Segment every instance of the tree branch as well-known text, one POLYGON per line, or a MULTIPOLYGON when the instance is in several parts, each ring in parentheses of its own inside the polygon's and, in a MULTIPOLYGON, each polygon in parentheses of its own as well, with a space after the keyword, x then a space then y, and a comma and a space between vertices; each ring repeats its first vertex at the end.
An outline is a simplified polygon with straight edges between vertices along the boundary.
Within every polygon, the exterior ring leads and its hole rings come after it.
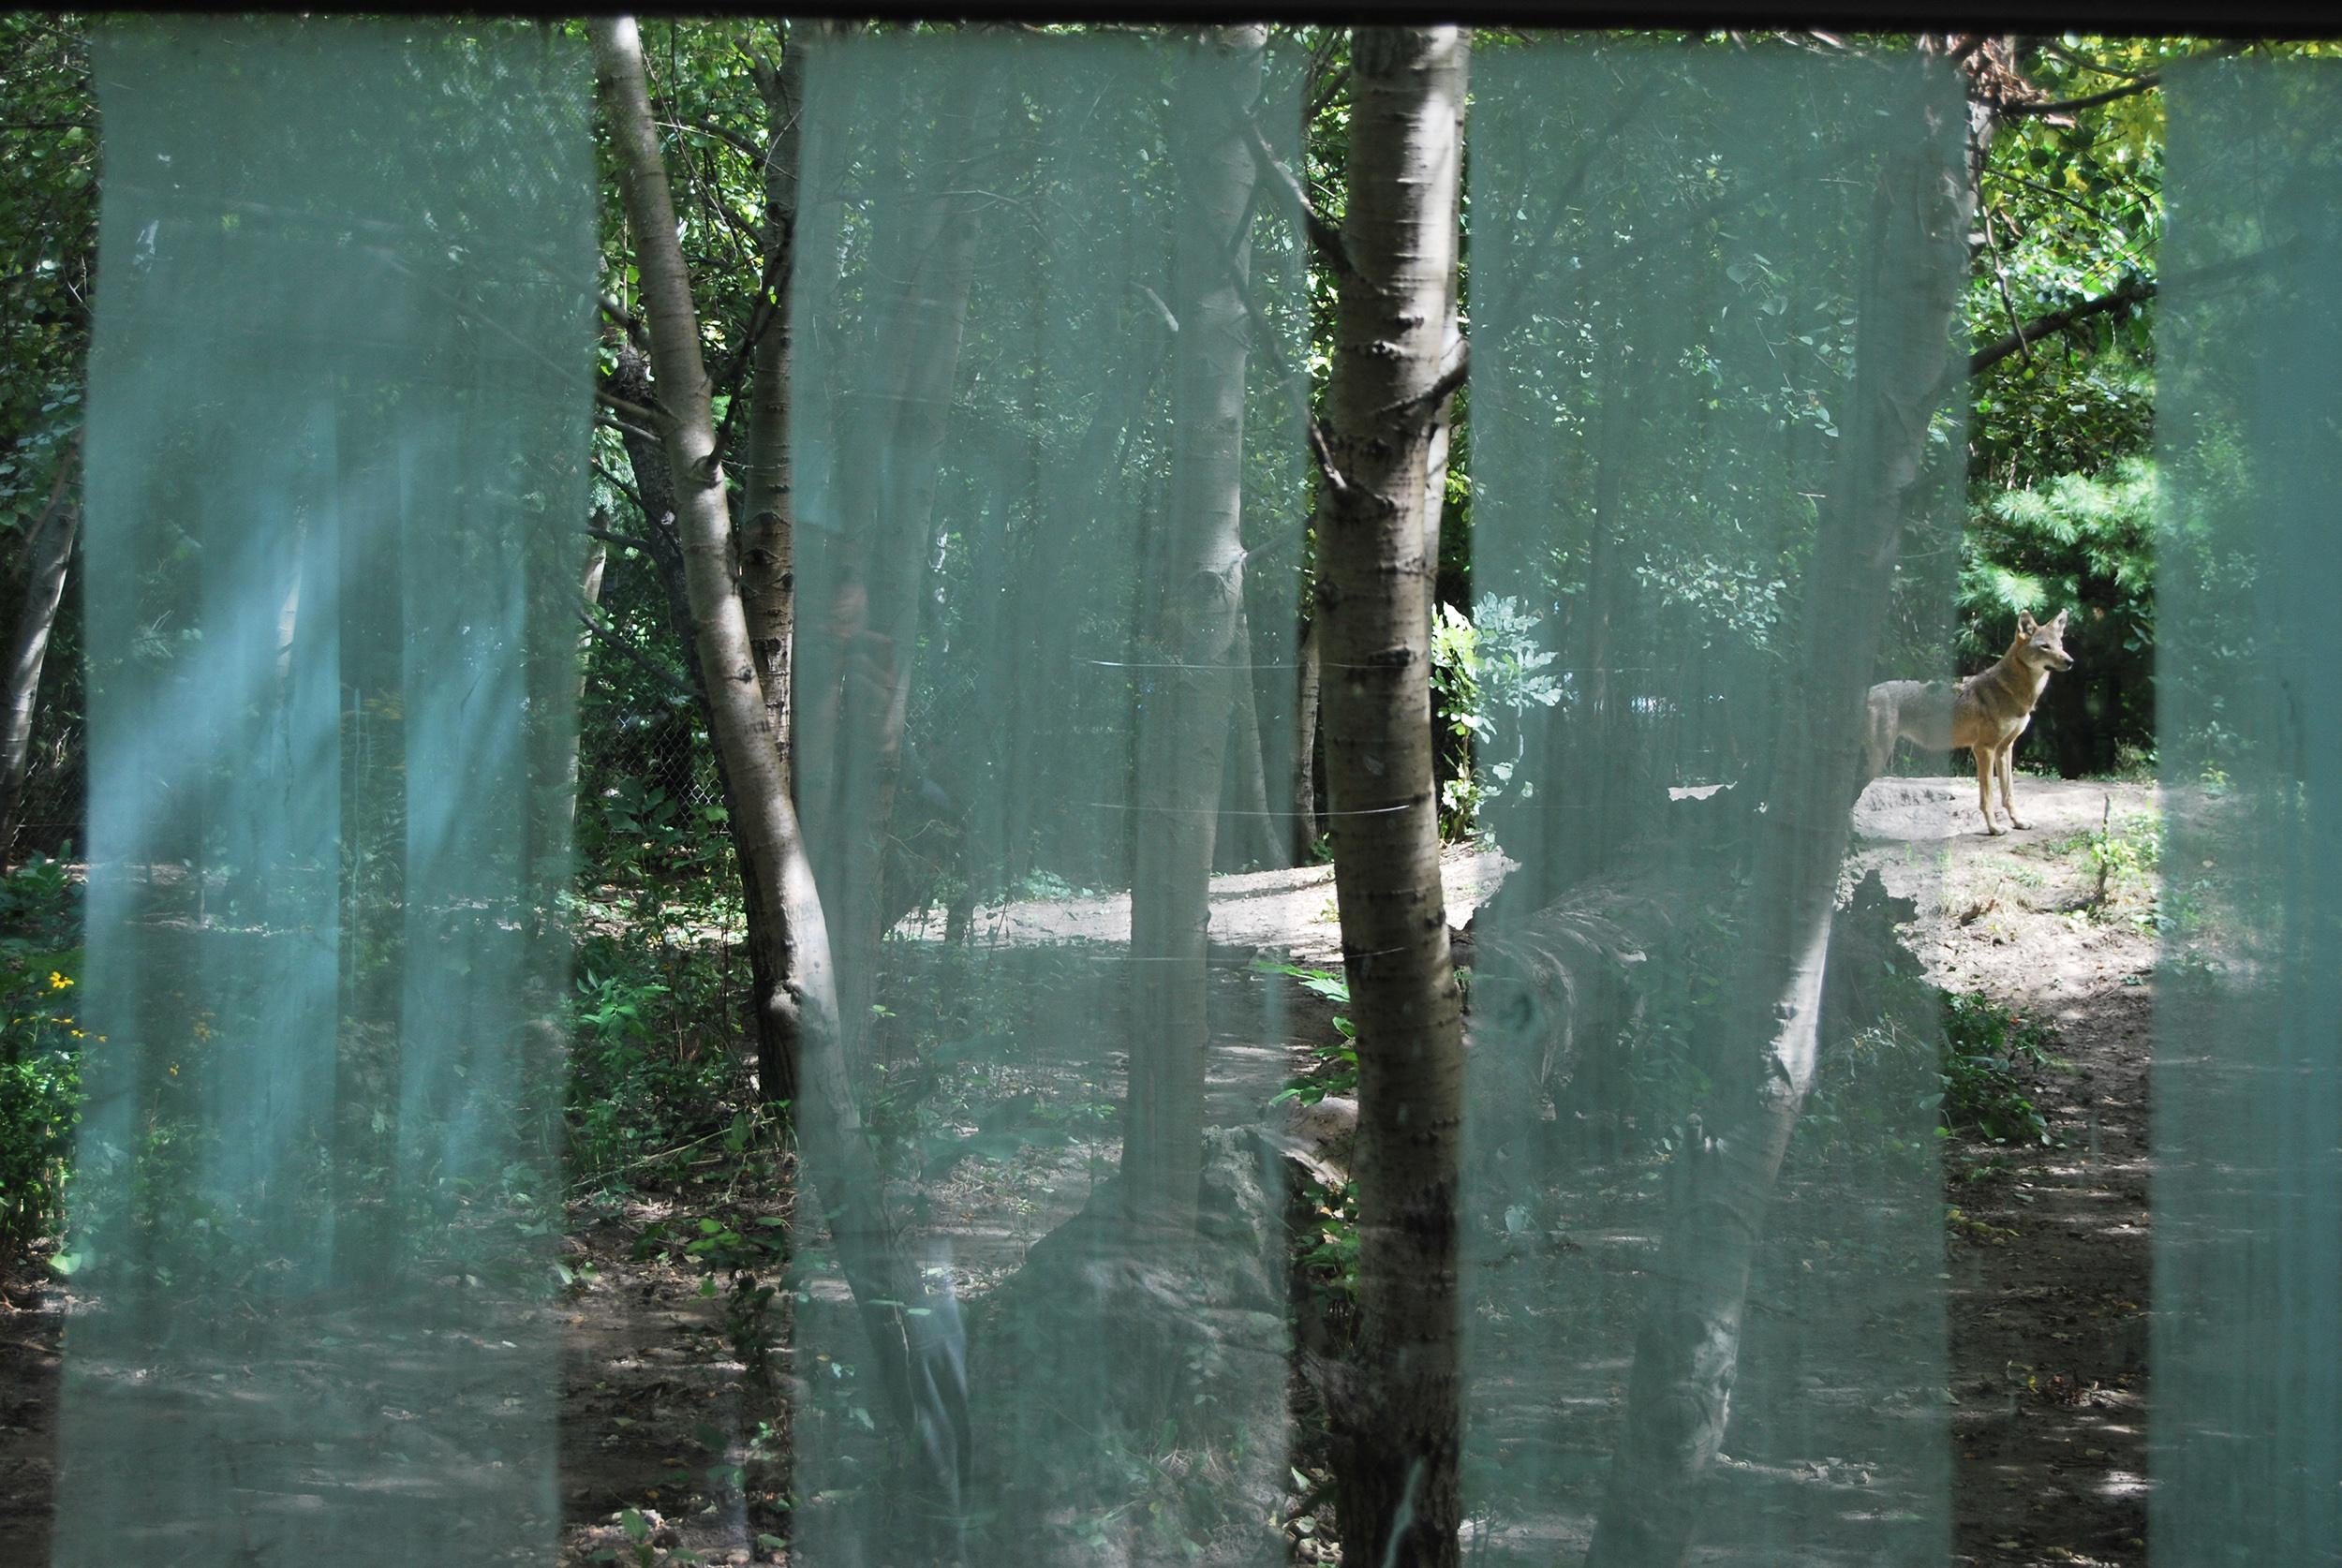
POLYGON ((1336 465, 1325 429, 1315 415, 1312 413, 1308 422, 1308 436, 1319 471, 1328 490, 1336 496, 1345 496, 1351 488, 1348 481, 1336 465))
POLYGON ((2150 73, 2127 83, 2098 93, 2066 100, 2031 103, 2003 103, 1995 106, 1995 111, 2005 117, 2052 117, 2086 110, 2155 90, 2160 86, 2161 79, 2159 73, 2150 73))
POLYGON ((1968 374, 1972 378, 2011 355, 2025 350, 2027 345, 2089 318, 2155 296, 2159 287, 2153 278, 2134 277, 2101 295, 2021 323, 2015 330, 1971 353, 1968 374))
POLYGON ((1311 124, 1329 106, 1351 79, 1351 67, 1347 64, 1335 70, 1311 96, 1305 110, 1303 125, 1311 124))
MULTIPOLYGON (((2028 343, 2127 303, 2154 298, 2161 291, 2158 279, 2137 274, 2102 294, 2032 319, 2011 333, 1976 350, 1971 356, 1968 374, 1972 377, 2017 351, 2020 335, 2028 343)), ((2297 256, 2307 243, 2298 236, 2260 250, 2221 260, 2164 281, 2186 288, 2250 275, 2273 260, 2297 256)))
POLYGON ((2055 43, 2046 43, 2041 46, 2042 52, 2088 72, 2128 81, 2137 81, 2151 74, 2128 70, 2088 59, 2055 43))
POLYGON ((630 499, 646 521, 656 526, 657 519, 649 517, 649 510, 639 489, 617 476, 598 459, 593 459, 592 464, 593 470, 607 482, 630 499))
POLYGON ((646 328, 639 317, 627 312, 613 296, 605 293, 598 296, 598 303, 602 313, 621 328, 630 343, 645 353, 648 353, 648 339, 646 328))
POLYGON ((2014 333, 2018 351, 2029 368, 2033 363, 2031 351, 2023 331, 2024 325, 2019 318, 1994 229, 1991 211, 1988 205, 1980 213, 1980 223, 1993 260, 1994 271, 1998 292, 2014 333))
POLYGON ((661 666, 604 626, 591 614, 582 599, 574 608, 579 620, 597 641, 619 653, 658 680, 686 697, 696 698, 691 688, 682 676, 661 666))
POLYGON ((1340 233, 1319 214, 1295 174, 1278 160, 1256 124, 1247 122, 1246 130, 1253 155, 1262 170, 1287 203, 1298 211, 1314 247, 1330 269, 1342 277, 1356 276, 1356 271, 1340 233))
POLYGON ((1470 348, 1468 339, 1458 338, 1451 359, 1437 379, 1415 400, 1413 406, 1435 409, 1468 381, 1470 367, 1470 348))
POLYGON ((602 527, 588 525, 582 531, 588 537, 611 545, 637 550, 648 554, 653 547, 652 541, 645 538, 623 535, 602 527))

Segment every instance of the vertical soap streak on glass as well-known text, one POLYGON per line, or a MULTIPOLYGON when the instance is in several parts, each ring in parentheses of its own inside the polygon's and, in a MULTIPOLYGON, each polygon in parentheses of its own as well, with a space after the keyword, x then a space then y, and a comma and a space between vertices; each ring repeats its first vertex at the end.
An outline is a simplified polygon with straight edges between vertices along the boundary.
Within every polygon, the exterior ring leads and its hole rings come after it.
POLYGON ((101 31, 96 60, 107 155, 87 449, 91 774, 87 1087, 67 1244, 78 1262, 60 1430, 55 1563, 546 1561, 556 1527, 549 1237, 558 1233, 556 1144, 568 827, 554 761, 573 705, 574 629, 559 596, 574 579, 590 398, 593 212, 585 116, 589 81, 574 50, 511 29, 123 21, 101 31))
MULTIPOLYGON (((1625 1501, 1688 1522, 1699 1562, 1937 1564, 1948 1547, 1936 1002, 1891 927, 1934 892, 1937 848, 1881 816, 1900 780, 1874 783, 1845 825, 1857 777, 1844 756, 1870 681, 1944 676, 1962 456, 1945 374, 1961 262, 1945 197, 1959 170, 1960 91, 1940 61, 1554 40, 1475 59, 1470 175, 1474 613, 1509 646, 1480 755, 1495 840, 1519 866, 1475 925, 1465 1215, 1468 1342, 1466 1491, 1475 1562, 1576 1562, 1625 1501), (1816 1061, 1771 1049, 1800 1003, 1786 965, 1834 885, 1816 1061), (1629 1427, 1678 1396, 1673 1456, 1629 1444, 1629 1427), (1734 1161, 1778 1127, 1781 1104, 1794 1115, 1777 1177, 1734 1161), (1682 1255, 1680 1228, 1693 1224, 1746 1240, 1736 1258, 1682 1255), (1667 1398, 1643 1397, 1659 1349, 1689 1370, 1667 1398)), ((1942 800, 1941 835, 1973 829, 1942 800)))
POLYGON ((2332 61, 2236 61, 2173 67, 2169 80, 2168 210, 2157 325, 2157 444, 2162 481, 2157 617, 2158 746, 2167 823, 2156 1039, 2151 1555, 2164 1564, 2336 1563, 2342 1552, 2342 622, 2332 602, 2342 562, 2335 509, 2342 475, 2342 73, 2332 61))
MULTIPOLYGON (((1141 737, 1176 681, 1209 692, 1174 745, 1197 747, 1242 729, 1239 682, 1250 680, 1267 778, 1286 777, 1306 483, 1301 430, 1307 304, 1296 214, 1264 177, 1213 266, 1180 273, 1180 236, 1214 148, 1196 149, 1197 126, 1256 128, 1266 153, 1294 168, 1298 125, 1297 63, 1181 39, 965 37, 873 37, 822 50, 804 111, 804 244, 794 276, 798 793, 837 958, 855 1087, 887 1176, 887 1201, 927 1269, 925 1311, 947 1315, 965 1346, 966 1419, 921 1405, 922 1431, 956 1433, 966 1458, 955 1503, 912 1442, 891 1442, 873 1355, 826 1236, 798 1235, 795 1552, 809 1563, 894 1563, 955 1550, 971 1563, 1092 1562, 1118 1542, 1153 1561, 1191 1540, 1225 1561, 1284 1561, 1270 1517, 1287 1476, 1283 1179, 1253 1126, 1287 1074, 1277 981, 1250 974, 1222 903, 1193 973, 1209 998, 1199 1215, 1192 1235, 1170 1241, 1131 1206, 1118 1177, 1128 1082, 1155 1036, 1140 1011, 1130 909, 1138 843, 1171 819, 1142 798, 1141 737), (1174 419, 1182 346, 1232 350, 1242 379, 1239 485, 1242 552, 1224 583, 1240 590, 1250 635, 1200 659, 1163 612, 1190 519, 1174 513, 1178 474, 1208 433, 1174 419)), ((1208 798, 1226 865, 1248 864, 1237 829, 1267 820, 1229 781, 1208 798)))

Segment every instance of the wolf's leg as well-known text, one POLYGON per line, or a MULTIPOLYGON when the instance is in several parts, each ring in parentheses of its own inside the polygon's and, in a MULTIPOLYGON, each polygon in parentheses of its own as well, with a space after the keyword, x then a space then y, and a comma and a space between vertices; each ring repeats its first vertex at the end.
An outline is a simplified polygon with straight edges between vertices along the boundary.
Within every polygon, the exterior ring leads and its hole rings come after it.
POLYGON ((1994 819, 1991 798, 1992 783, 1996 762, 1996 753, 1988 746, 1979 744, 1972 749, 1977 765, 1979 794, 1979 808, 1984 819, 1988 835, 1998 836, 2004 832, 1994 819))
POLYGON ((2001 798, 2011 826, 2018 829, 2027 829, 2031 825, 2018 817, 2013 803, 2013 760, 2014 741, 1999 751, 1997 763, 1999 775, 2001 798))
POLYGON ((1862 764, 1854 788, 1854 799, 1858 803, 1870 783, 1883 773, 1891 756, 1896 738, 1896 720, 1892 710, 1875 691, 1866 698, 1862 764))

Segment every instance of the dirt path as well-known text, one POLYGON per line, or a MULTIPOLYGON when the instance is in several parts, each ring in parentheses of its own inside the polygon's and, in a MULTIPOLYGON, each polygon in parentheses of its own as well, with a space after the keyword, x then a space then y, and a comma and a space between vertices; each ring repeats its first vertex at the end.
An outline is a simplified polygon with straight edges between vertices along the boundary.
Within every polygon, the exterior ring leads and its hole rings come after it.
MULTIPOLYGON (((1340 934, 1335 907, 1334 867, 1328 865, 1222 875, 1211 879, 1208 937, 1215 946, 1286 954, 1296 964, 1339 967, 1340 934)), ((1131 935, 1131 898, 1127 893, 1046 901, 1025 901, 986 910, 976 919, 971 940, 1018 946, 1081 941, 1126 945, 1131 935)), ((1495 889, 1507 865, 1500 851, 1454 845, 1442 851, 1442 872, 1448 925, 1460 928, 1495 889)), ((942 936, 943 917, 940 910, 908 919, 897 931, 913 939, 934 939, 942 936)))
POLYGON ((2056 1052, 2071 1068, 2031 1073, 2030 1089, 2056 1144, 2002 1150, 1955 1141, 1946 1151, 1947 1201, 1958 1211, 1948 1245, 1953 1420, 1954 1562, 1977 1564, 2144 1564, 2145 1554, 2150 1013, 2155 949, 2152 880, 2115 869, 2103 888, 2083 836, 2108 823, 2121 845, 2144 843, 2154 792, 2148 785, 2018 779, 2018 800, 2031 831, 1984 837, 1972 779, 1882 779, 1857 808, 1858 864, 1876 866, 1891 890, 1921 903, 1911 943, 1939 987, 1979 994, 2057 1029, 2056 1052))
MULTIPOLYGON (((1893 779, 1875 785, 1857 812, 1857 862, 1921 906, 1910 940, 1939 986, 1980 994, 2056 1027, 2066 1068, 2035 1072, 2030 1087, 2058 1142, 2049 1147, 1996 1149, 1954 1143, 1947 1151, 1948 1199, 1958 1210, 1949 1249, 1955 1562, 1974 1564, 2143 1564, 2147 1240, 2147 1105, 2152 890, 2142 878, 2115 874, 2101 890, 2083 836, 2105 821, 2128 834, 2153 805, 2145 786, 2019 780, 2032 830, 1992 839, 1980 834, 1972 779, 1893 779)), ((649 1210, 595 1221, 582 1214, 570 1256, 599 1270, 563 1308, 563 1562, 579 1563, 627 1543, 617 1511, 644 1509, 657 1546, 690 1546, 714 1561, 778 1561, 756 1537, 784 1525, 756 1487, 706 1513, 692 1472, 722 1458, 695 1434, 750 1426, 736 1405, 740 1368, 722 1342, 718 1304, 698 1297, 691 1271, 631 1254, 649 1210)), ((46 1561, 60 1318, 57 1292, 21 1276, 0 1292, 0 1560, 46 1561)), ((1214 879, 1211 938, 1238 972, 1247 950, 1267 950, 1327 969, 1340 963, 1331 870, 1324 866, 1214 879)), ((1013 946, 1128 939, 1127 897, 1011 905, 976 934, 1013 946)), ((1213 1119, 1243 1119, 1291 1071, 1294 1046, 1238 1032, 1214 1039, 1213 1119)), ((1460 925, 1500 880, 1500 856, 1451 851, 1445 860, 1450 924, 1460 925)), ((996 1198, 1008 1245, 1046 1228, 1050 1215, 996 1198)), ((1288 1034, 1323 1020, 1288 1019, 1288 1034)))

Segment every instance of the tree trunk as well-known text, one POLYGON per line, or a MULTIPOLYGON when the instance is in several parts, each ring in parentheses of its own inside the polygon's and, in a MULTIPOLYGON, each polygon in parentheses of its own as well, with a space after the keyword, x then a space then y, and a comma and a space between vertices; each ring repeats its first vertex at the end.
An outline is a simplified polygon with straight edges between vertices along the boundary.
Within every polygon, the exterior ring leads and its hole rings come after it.
POLYGON ((926 1290, 883 1210, 882 1176, 864 1133, 846 1072, 824 919, 773 743, 745 614, 730 578, 731 523, 700 348, 699 327, 650 112, 636 26, 622 17, 588 24, 626 213, 635 235, 661 410, 666 466, 675 484, 675 532, 686 573, 692 647, 704 682, 713 738, 727 777, 734 847, 752 902, 765 916, 750 938, 776 984, 759 1001, 773 1038, 794 1048, 800 1095, 795 1125, 806 1165, 873 1348, 887 1413, 905 1435, 915 1434, 940 1488, 952 1492, 967 1463, 964 1383, 954 1314, 919 1310, 926 1290))
MULTIPOLYGON (((573 721, 563 726, 563 732, 556 743, 560 756, 554 776, 564 781, 564 809, 567 828, 573 833, 581 781, 580 760, 581 754, 579 726, 573 721)), ((608 558, 608 544, 600 538, 591 538, 580 580, 580 609, 588 615, 599 603, 608 558)), ((581 632, 577 644, 578 658, 573 689, 573 703, 582 704, 586 688, 589 668, 587 657, 596 638, 590 629, 581 632)))
MULTIPOLYGON (((1445 492, 1447 483, 1456 392, 1449 392, 1432 410, 1432 424, 1427 458, 1424 508, 1424 553, 1431 579, 1426 605, 1427 618, 1436 617, 1445 492)), ((1440 352, 1443 370, 1455 363, 1466 349, 1460 328, 1460 303, 1461 266, 1449 271, 1440 330, 1440 352)), ((1460 147, 1462 143, 1464 105, 1460 97, 1455 107, 1459 117, 1454 135, 1460 147)))
POLYGON ((1250 146, 1249 111, 1259 90, 1266 27, 1217 29, 1201 47, 1235 56, 1236 69, 1186 69, 1173 110, 1172 158, 1180 203, 1170 274, 1179 331, 1173 344, 1171 500, 1163 573, 1139 647, 1158 677, 1138 716, 1132 946, 1135 1028, 1122 1169, 1133 1219, 1173 1238, 1193 1232, 1199 1191, 1208 1036, 1206 931, 1223 757, 1238 672, 1232 671, 1243 598, 1243 422, 1249 346, 1250 222, 1256 167, 1250 146))
POLYGON ((25 550, 26 576, 19 615, 9 642, 0 697, 0 869, 11 865, 30 760, 30 742, 45 656, 61 601, 79 524, 79 507, 66 499, 80 449, 78 435, 61 456, 46 508, 28 534, 25 550))
POLYGON ((1304 623, 1297 646, 1297 695, 1293 739, 1291 820, 1293 865, 1305 865, 1311 863, 1320 833, 1315 806, 1316 784, 1315 759, 1319 725, 1321 677, 1318 625, 1313 617, 1304 623))
POLYGON ((1879 650, 1903 524, 1921 473, 1931 416, 1946 374, 1958 296, 1955 259, 1975 196, 1917 145, 1890 159, 1875 194, 1859 303, 1857 361, 1844 449, 1849 458, 1825 506, 1805 599, 1804 645, 1791 688, 1801 693, 1804 722, 1783 727, 1752 880, 1748 949, 1730 994, 1742 1000, 1724 1038, 1747 1043, 1726 1058, 1714 1095, 1715 1124, 1691 1118, 1669 1195, 1670 1214, 1638 1333, 1622 1441, 1587 1561, 1589 1568, 1679 1568, 1688 1554, 1697 1516, 1686 1504, 1726 1433, 1754 1255, 1790 1134, 1815 1078, 1827 954, 1852 804, 1860 786, 1862 699, 1879 650))
POLYGON ((783 784, 793 781, 790 694, 794 611, 793 480, 788 435, 791 334, 790 302, 799 185, 798 125, 804 96, 804 76, 810 34, 823 23, 801 22, 789 29, 778 70, 756 62, 756 81, 771 124, 764 173, 763 270, 757 306, 744 482, 739 589, 783 784))
POLYGON ((878 323, 882 345, 874 359, 889 379, 837 413, 852 429, 846 460, 868 471, 839 476, 841 566, 832 604, 820 607, 824 633, 838 639, 838 687, 799 705, 801 767, 814 770, 799 784, 838 944, 838 996, 850 1061, 863 1072, 879 945, 885 932, 883 868, 895 803, 904 781, 904 734, 923 597, 920 590, 931 555, 931 520, 966 320, 980 214, 987 201, 980 179, 965 172, 972 156, 994 141, 987 133, 1006 84, 999 71, 964 72, 941 110, 925 162, 935 172, 924 200, 895 204, 872 253, 900 259, 903 282, 878 323))
POLYGON ((1458 1561, 1460 1423, 1458 1217, 1463 1087, 1459 994, 1452 971, 1441 880, 1427 662, 1432 566, 1425 557, 1424 508, 1445 303, 1456 258, 1458 186, 1467 50, 1458 28, 1363 28, 1356 35, 1345 245, 1356 271, 1341 281, 1330 399, 1332 467, 1322 495, 1317 599, 1338 899, 1359 1059, 1358 1147, 1360 1368, 1346 1396, 1333 1400, 1339 1504, 1346 1556, 1366 1563, 1453 1564, 1458 1561))
POLYGON ((1217 869, 1233 872, 1253 863, 1265 867, 1287 865, 1268 803, 1257 696, 1253 673, 1253 658, 1248 614, 1239 608, 1230 660, 1236 666, 1227 762, 1223 780, 1223 822, 1216 852, 1217 869))

